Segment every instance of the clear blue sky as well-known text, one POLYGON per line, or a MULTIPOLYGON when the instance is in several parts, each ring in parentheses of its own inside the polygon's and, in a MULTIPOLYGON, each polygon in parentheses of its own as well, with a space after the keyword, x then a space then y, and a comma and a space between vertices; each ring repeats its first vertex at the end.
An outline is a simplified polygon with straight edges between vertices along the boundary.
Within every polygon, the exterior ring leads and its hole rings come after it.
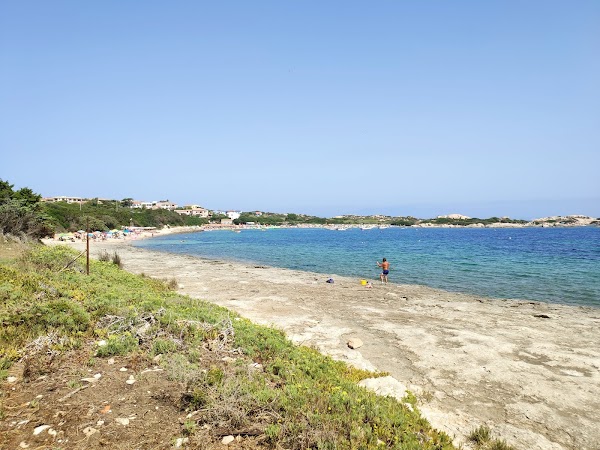
POLYGON ((592 1, 252 1, 51 1, 3 0, 0 6, 0 178, 47 196, 64 195, 198 203, 208 208, 292 212, 329 216, 345 213, 431 216, 456 212, 479 217, 502 215, 523 218, 576 213, 600 216, 600 1, 592 1))

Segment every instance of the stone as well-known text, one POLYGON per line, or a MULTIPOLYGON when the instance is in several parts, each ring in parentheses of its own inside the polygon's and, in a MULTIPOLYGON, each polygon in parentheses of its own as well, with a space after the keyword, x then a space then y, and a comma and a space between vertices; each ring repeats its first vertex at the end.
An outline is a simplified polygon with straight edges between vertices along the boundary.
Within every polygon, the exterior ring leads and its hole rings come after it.
POLYGON ((174 447, 176 448, 180 448, 185 444, 189 442, 189 438, 185 437, 187 438, 177 438, 174 447))
POLYGON ((89 377, 87 378, 82 378, 81 381, 84 381, 90 383, 95 383, 99 380, 98 379, 93 377, 89 377))
POLYGON ((363 343, 361 339, 357 338, 350 338, 347 343, 348 347, 352 349, 356 349, 362 347, 363 345, 363 343))
POLYGON ((234 441, 235 439, 233 435, 229 435, 222 438, 222 444, 227 445, 234 441))
POLYGON ((15 383, 17 381, 17 377, 13 376, 8 376, 10 377, 6 377, 8 378, 6 379, 8 383, 15 383))
POLYGON ((372 378, 361 380, 358 385, 374 392, 378 395, 385 396, 390 396, 395 398, 400 401, 406 394, 407 387, 391 376, 385 376, 387 377, 372 378))
POLYGON ((36 427, 33 432, 33 436, 38 435, 47 429, 51 428, 50 427, 50 425, 41 425, 37 427, 36 427))
POLYGON ((111 365, 115 364, 115 360, 114 358, 110 358, 107 362, 107 364, 111 365))
POLYGON ((130 385, 134 384, 136 381, 133 375, 130 375, 128 380, 126 380, 126 383, 130 385))
POLYGON ((88 438, 94 434, 98 432, 98 430, 92 427, 88 426, 82 430, 83 432, 88 438))
POLYGON ((127 418, 116 418, 115 421, 120 424, 124 426, 130 425, 129 424, 130 420, 127 418))

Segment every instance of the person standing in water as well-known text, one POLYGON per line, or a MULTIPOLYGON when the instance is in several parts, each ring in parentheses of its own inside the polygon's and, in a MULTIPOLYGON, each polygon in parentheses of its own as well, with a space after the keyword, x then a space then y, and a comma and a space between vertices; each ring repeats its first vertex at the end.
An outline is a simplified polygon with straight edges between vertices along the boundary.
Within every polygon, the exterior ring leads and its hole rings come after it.
POLYGON ((382 267, 382 273, 380 274, 380 278, 382 283, 387 283, 388 281, 389 267, 390 269, 389 262, 387 262, 386 258, 383 258, 382 262, 377 262, 378 267, 382 267))

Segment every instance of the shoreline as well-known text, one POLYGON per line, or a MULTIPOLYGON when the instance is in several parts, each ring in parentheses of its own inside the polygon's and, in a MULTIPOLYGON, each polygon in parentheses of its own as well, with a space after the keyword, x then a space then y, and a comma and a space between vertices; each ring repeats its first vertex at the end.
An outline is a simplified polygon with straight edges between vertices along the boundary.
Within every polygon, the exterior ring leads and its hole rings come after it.
MULTIPOLYGON (((360 285, 357 279, 336 275, 334 284, 325 283, 326 275, 159 252, 129 246, 131 241, 111 240, 90 243, 90 254, 95 259, 101 250, 118 250, 126 270, 162 279, 176 278, 180 293, 209 301, 231 309, 255 322, 280 328, 296 343, 315 347, 324 353, 362 368, 387 372, 418 396, 422 413, 436 428, 447 432, 459 445, 473 429, 483 424, 489 425, 495 435, 520 449, 592 449, 600 439, 600 371, 600 311, 594 307, 564 305, 531 301, 491 299, 415 285, 373 283, 372 290, 360 285), (365 345, 357 350, 350 350, 345 343, 351 337, 359 337, 365 345)), ((83 250, 85 241, 67 244, 83 250)))

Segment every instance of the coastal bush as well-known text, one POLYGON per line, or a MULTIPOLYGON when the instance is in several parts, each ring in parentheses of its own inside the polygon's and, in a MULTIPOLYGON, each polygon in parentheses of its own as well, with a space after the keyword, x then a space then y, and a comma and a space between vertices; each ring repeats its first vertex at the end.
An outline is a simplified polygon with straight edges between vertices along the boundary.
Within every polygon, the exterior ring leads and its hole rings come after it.
POLYGON ((95 355, 99 357, 104 357, 120 355, 126 355, 138 349, 138 340, 129 333, 127 333, 120 335, 111 335, 106 342, 106 344, 98 348, 95 355))
POLYGON ((468 435, 468 439, 473 442, 477 444, 483 444, 487 442, 491 439, 491 431, 489 427, 485 425, 482 425, 475 429, 468 435))

